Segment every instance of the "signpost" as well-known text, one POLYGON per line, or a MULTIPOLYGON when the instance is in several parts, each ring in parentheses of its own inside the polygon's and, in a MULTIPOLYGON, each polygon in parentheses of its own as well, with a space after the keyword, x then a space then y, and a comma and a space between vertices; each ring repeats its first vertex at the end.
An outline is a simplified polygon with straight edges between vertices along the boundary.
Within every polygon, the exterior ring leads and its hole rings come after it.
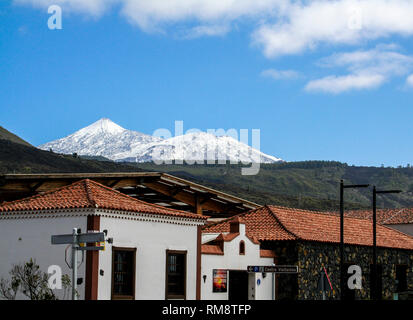
POLYGON ((331 282, 329 278, 326 270, 324 266, 323 267, 323 271, 321 271, 320 276, 318 283, 318 290, 322 291, 322 299, 325 300, 326 300, 326 291, 330 290, 331 292, 333 289, 331 282))
POLYGON ((272 266, 248 266, 247 269, 248 272, 271 273, 281 273, 294 274, 298 273, 298 266, 294 265, 276 265, 272 266))
POLYGON ((72 300, 77 300, 76 292, 77 282, 77 251, 96 250, 103 250, 105 246, 96 245, 96 243, 105 242, 105 233, 101 232, 95 233, 80 233, 80 229, 74 228, 72 234, 54 235, 51 236, 51 242, 53 245, 64 244, 70 244, 72 249, 72 253, 71 266, 69 266, 72 270, 72 300), (80 245, 87 243, 95 243, 96 246, 82 246, 80 245))

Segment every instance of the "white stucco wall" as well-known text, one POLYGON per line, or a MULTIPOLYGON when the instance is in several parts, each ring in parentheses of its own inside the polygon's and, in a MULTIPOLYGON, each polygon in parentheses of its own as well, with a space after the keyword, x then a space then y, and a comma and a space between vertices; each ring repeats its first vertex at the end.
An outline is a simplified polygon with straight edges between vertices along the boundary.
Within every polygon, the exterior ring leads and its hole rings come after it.
MULTIPOLYGON (((51 235, 60 234, 71 234, 74 227, 81 228, 82 232, 86 232, 87 216, 75 216, 63 217, 69 213, 61 213, 61 217, 56 214, 40 214, 20 216, 16 215, 11 219, 0 218, 0 276, 9 280, 9 272, 13 264, 17 264, 27 262, 30 258, 34 258, 42 271, 47 272, 49 265, 59 265, 62 270, 62 274, 67 274, 71 277, 71 271, 67 266, 65 262, 65 251, 66 245, 51 245, 51 235)), ((78 270, 78 277, 83 277, 83 283, 78 288, 80 299, 84 299, 85 283, 85 268, 86 260, 78 270)), ((62 298, 63 289, 59 290, 56 289, 56 294, 62 298)), ((76 215, 76 212, 71 212, 70 215, 76 215)), ((79 262, 81 258, 81 254, 79 254, 79 262)), ((71 298, 69 291, 69 299, 71 298)), ((19 296, 18 298, 24 298, 19 296)))
POLYGON ((196 299, 196 272, 197 238, 197 226, 192 222, 188 225, 182 225, 177 223, 189 223, 171 219, 166 220, 158 217, 153 221, 131 220, 120 219, 119 217, 107 217, 101 216, 100 225, 100 230, 108 230, 108 237, 113 237, 114 241, 112 245, 106 243, 106 250, 99 253, 99 268, 104 270, 104 276, 99 275, 98 286, 98 299, 111 299, 112 257, 112 246, 119 247, 136 248, 136 276, 135 299, 165 299, 166 249, 187 251, 187 264, 186 299, 196 299))
MULTIPOLYGON (((273 265, 273 258, 260 258, 260 246, 252 242, 249 238, 245 236, 245 225, 240 223, 240 235, 231 241, 224 241, 224 255, 220 255, 202 254, 201 275, 201 300, 228 300, 229 284, 229 273, 227 283, 227 293, 213 293, 213 269, 241 270, 246 271, 248 265, 255 265, 260 266, 273 265), (239 245, 240 241, 244 241, 245 245, 245 255, 239 255, 239 245), (206 275, 206 282, 203 281, 203 275, 206 275)), ((257 300, 272 300, 272 275, 268 273, 264 279, 261 273, 249 273, 249 298, 257 300), (260 280, 260 285, 256 284, 258 279, 260 280)), ((210 239, 210 234, 203 234, 203 237, 210 239)))

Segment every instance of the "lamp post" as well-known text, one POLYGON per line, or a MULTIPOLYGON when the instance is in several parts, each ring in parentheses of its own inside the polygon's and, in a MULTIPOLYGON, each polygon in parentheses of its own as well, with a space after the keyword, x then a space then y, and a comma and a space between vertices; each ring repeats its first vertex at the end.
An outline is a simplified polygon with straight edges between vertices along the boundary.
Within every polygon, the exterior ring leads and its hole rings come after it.
POLYGON ((371 298, 372 298, 378 301, 379 297, 377 290, 377 282, 378 284, 377 277, 377 247, 376 220, 377 220, 376 215, 376 208, 377 194, 382 194, 399 193, 403 191, 399 190, 379 190, 381 191, 376 190, 376 186, 373 186, 373 223, 372 221, 373 227, 373 273, 371 281, 370 279, 371 298))
POLYGON ((344 183, 342 179, 340 182, 340 296, 342 301, 344 298, 344 285, 345 287, 344 280, 344 189, 349 188, 364 188, 369 187, 369 184, 351 185, 344 185, 344 183))

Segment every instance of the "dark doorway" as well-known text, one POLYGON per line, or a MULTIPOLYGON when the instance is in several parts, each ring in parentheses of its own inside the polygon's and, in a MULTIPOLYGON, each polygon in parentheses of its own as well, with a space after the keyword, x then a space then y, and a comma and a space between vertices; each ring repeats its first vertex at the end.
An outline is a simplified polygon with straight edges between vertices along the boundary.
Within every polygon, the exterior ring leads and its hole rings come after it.
POLYGON ((229 300, 234 301, 244 301, 248 300, 248 272, 244 271, 231 271, 230 269, 229 274, 229 300))
POLYGON ((396 276, 397 292, 403 292, 407 290, 407 280, 408 266, 406 265, 396 265, 396 276))
POLYGON ((382 265, 378 264, 377 265, 377 275, 375 275, 373 265, 370 265, 370 290, 371 288, 370 295, 371 299, 376 300, 381 300, 382 298, 382 265))

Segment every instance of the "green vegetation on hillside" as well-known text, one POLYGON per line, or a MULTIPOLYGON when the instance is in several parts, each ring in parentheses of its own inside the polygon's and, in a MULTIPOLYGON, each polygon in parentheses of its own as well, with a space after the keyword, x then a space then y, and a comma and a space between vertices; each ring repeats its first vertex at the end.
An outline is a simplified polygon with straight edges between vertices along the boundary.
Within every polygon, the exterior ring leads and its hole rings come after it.
POLYGON ((113 162, 92 160, 87 160, 74 155, 63 155, 54 153, 49 151, 45 151, 29 146, 12 142, 8 140, 0 140, 0 174, 13 173, 59 173, 82 172, 118 172, 123 171, 127 172, 136 171, 141 171, 139 168, 125 164, 117 164, 113 162))
POLYGON ((16 135, 10 132, 4 128, 0 126, 0 139, 11 141, 15 143, 23 144, 23 145, 27 146, 31 146, 30 144, 16 135))
MULTIPOLYGON (((331 161, 317 161, 287 162, 261 165, 259 174, 254 176, 241 176, 241 165, 157 165, 153 163, 116 163, 102 157, 80 157, 76 155, 62 155, 14 142, 9 139, 0 139, 0 174, 11 173, 53 173, 84 172, 116 172, 153 171, 166 172, 246 199, 261 204, 270 204, 317 210, 338 210, 339 183, 340 179, 344 179, 346 183, 368 183, 376 185, 379 189, 403 189, 404 193, 397 195, 391 194, 378 196, 378 206, 390 208, 405 207, 413 207, 413 168, 358 167, 331 161)), ((371 208, 371 188, 368 189, 346 190, 345 195, 346 208, 371 208)))
MULTIPOLYGON (((359 167, 331 161, 304 161, 302 162, 289 162, 261 165, 259 174, 255 176, 241 176, 241 165, 156 165, 152 163, 146 163, 136 164, 140 169, 162 171, 218 189, 222 190, 261 204, 272 204, 318 210, 337 210, 339 206, 339 183, 341 178, 348 184, 368 183, 375 186, 379 189, 401 189, 406 192, 398 195, 391 194, 378 196, 378 207, 413 207, 413 168, 393 168, 359 167)), ((346 208, 369 208, 371 204, 371 188, 366 189, 346 189, 345 196, 346 208)))

